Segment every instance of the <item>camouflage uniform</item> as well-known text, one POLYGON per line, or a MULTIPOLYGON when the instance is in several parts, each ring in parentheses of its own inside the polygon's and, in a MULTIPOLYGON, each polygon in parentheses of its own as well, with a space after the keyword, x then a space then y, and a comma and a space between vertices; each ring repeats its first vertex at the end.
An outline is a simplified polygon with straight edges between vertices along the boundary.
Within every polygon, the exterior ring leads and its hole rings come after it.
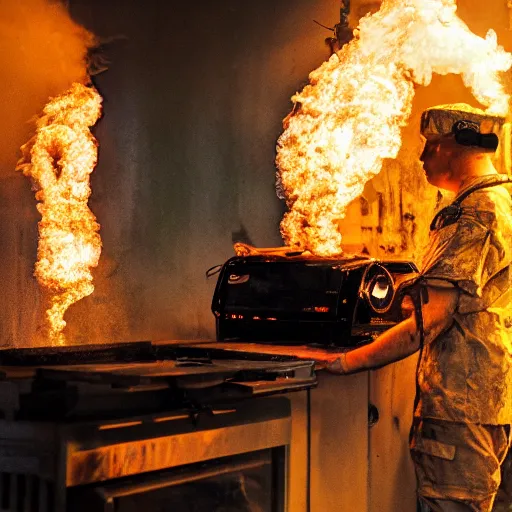
MULTIPOLYGON (((440 286, 450 283, 458 287, 460 294, 452 325, 443 333, 423 346, 418 371, 418 398, 410 450, 416 466, 419 494, 430 499, 441 499, 466 502, 470 510, 487 511, 491 509, 494 497, 500 483, 500 473, 510 445, 510 427, 512 417, 512 200, 505 186, 497 186, 472 192, 462 203, 463 213, 457 222, 432 232, 429 246, 424 259, 422 273, 429 283, 440 286)), ((479 177, 466 183, 459 193, 479 182, 479 177)))

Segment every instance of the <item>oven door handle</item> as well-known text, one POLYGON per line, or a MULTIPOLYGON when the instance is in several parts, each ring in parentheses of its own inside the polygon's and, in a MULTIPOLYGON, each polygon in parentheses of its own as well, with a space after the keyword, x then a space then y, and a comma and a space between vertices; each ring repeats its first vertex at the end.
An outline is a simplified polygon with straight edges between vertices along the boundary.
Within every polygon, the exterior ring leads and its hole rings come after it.
POLYGON ((271 454, 266 452, 255 455, 249 459, 245 457, 243 461, 218 464, 195 469, 162 471, 155 474, 138 476, 122 483, 108 483, 94 488, 87 498, 84 496, 83 502, 88 504, 88 510, 95 512, 117 512, 117 500, 131 496, 157 490, 195 482, 210 478, 260 468, 272 463, 271 454))

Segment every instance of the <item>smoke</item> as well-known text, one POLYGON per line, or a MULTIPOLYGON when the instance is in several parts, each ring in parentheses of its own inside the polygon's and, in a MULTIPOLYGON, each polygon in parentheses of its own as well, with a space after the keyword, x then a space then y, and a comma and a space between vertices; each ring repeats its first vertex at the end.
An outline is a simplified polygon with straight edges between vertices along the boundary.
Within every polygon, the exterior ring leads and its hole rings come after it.
POLYGON ((294 109, 284 122, 285 129, 278 142, 276 163, 279 169, 278 186, 284 193, 290 211, 286 213, 281 224, 281 231, 286 244, 296 249, 307 250, 323 257, 342 253, 342 237, 339 231, 339 221, 344 218, 347 205, 362 193, 365 183, 380 172, 385 159, 397 157, 401 144, 402 131, 410 117, 416 85, 429 86, 435 73, 442 75, 453 74, 460 75, 465 86, 470 89, 475 99, 491 113, 507 115, 510 98, 499 74, 509 70, 512 64, 512 56, 498 45, 496 33, 490 29, 484 38, 477 36, 457 17, 455 0, 384 0, 378 12, 361 20, 354 40, 310 74, 310 84, 293 96, 294 109))
POLYGON ((86 60, 88 48, 95 45, 95 36, 73 21, 64 5, 57 0, 0 0, 0 178, 11 174, 20 155, 19 149, 34 133, 33 119, 42 109, 50 97, 58 95, 68 89, 73 82, 87 82, 87 69, 86 60))

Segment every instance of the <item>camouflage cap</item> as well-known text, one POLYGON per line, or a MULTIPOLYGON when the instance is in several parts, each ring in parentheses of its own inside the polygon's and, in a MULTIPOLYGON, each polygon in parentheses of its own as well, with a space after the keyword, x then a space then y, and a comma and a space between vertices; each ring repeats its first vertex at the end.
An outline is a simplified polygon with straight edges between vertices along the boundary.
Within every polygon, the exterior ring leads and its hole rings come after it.
POLYGON ((468 128, 481 134, 499 133, 505 121, 504 117, 489 114, 482 110, 463 103, 456 103, 431 107, 422 113, 420 132, 426 139, 451 134, 454 126, 457 122, 460 128, 468 128))

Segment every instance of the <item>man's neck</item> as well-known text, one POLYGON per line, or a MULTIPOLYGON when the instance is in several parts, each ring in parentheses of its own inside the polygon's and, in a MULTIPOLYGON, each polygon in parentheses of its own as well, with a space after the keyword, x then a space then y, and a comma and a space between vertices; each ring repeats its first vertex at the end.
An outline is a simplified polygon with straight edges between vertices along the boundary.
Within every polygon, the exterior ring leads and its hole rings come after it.
POLYGON ((454 174, 458 177, 454 179, 452 190, 457 194, 473 180, 489 175, 498 174, 492 162, 489 154, 480 154, 476 155, 472 155, 466 158, 461 158, 457 165, 458 169, 458 172, 454 174))

